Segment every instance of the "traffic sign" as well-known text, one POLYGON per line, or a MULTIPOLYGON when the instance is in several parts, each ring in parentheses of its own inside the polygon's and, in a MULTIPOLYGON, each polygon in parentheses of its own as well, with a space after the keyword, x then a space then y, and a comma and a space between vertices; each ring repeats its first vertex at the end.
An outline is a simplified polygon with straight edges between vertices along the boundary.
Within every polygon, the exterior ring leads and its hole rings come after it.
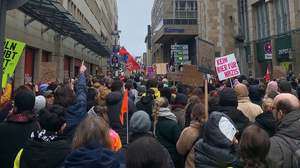
POLYGON ((272 45, 270 43, 266 43, 264 47, 265 52, 269 54, 270 53, 272 52, 272 45))

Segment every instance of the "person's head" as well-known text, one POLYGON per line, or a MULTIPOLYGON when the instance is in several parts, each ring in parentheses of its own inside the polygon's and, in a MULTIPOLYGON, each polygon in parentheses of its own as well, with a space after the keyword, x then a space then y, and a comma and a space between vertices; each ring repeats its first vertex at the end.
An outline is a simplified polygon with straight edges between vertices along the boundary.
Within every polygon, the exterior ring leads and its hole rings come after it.
POLYGON ((282 93, 275 97, 274 102, 273 100, 272 108, 273 116, 276 122, 282 120, 285 116, 291 112, 296 110, 300 110, 300 106, 299 101, 294 95, 287 93, 282 93))
POLYGON ((158 120, 159 110, 161 108, 167 108, 169 105, 168 101, 165 97, 162 97, 158 98, 158 99, 154 101, 153 106, 153 111, 152 115, 154 119, 153 132, 154 137, 156 137, 155 130, 156 132, 156 125, 158 120))
POLYGON ((270 98, 274 100, 274 99, 278 94, 278 92, 276 91, 270 91, 268 94, 267 98, 270 98))
POLYGON ((117 56, 113 56, 112 61, 112 63, 118 63, 118 59, 117 56))
POLYGON ((48 106, 49 105, 53 105, 54 101, 54 92, 51 90, 47 90, 44 94, 44 96, 46 100, 46 105, 48 106))
POLYGON ((246 76, 244 75, 242 75, 238 77, 239 84, 240 82, 241 84, 243 80, 247 80, 246 76))
POLYGON ((94 109, 95 114, 91 115, 90 114, 89 112, 89 116, 96 116, 96 115, 104 119, 108 125, 110 125, 109 123, 109 119, 107 114, 108 108, 106 106, 100 107, 102 106, 94 106, 93 111, 94 109))
POLYGON ((211 96, 208 101, 208 103, 209 109, 216 106, 219 106, 219 98, 215 96, 211 96))
POLYGON ((166 87, 165 87, 163 88, 162 88, 160 92, 161 96, 161 97, 165 97, 168 101, 170 104, 171 99, 171 95, 172 97, 170 89, 166 87))
POLYGON ((35 99, 35 105, 33 110, 38 114, 40 110, 44 108, 45 106, 46 108, 46 100, 44 96, 36 96, 35 99))
POLYGON ((101 143, 105 148, 110 149, 111 149, 111 143, 109 133, 109 127, 105 120, 102 118, 98 116, 91 117, 89 116, 79 124, 74 135, 74 137, 72 145, 72 150, 74 150, 80 147, 88 145, 90 142, 95 141, 101 143))
POLYGON ((105 86, 109 89, 111 89, 112 85, 114 82, 114 80, 110 78, 107 78, 105 81, 105 86))
POLYGON ((205 114, 205 106, 201 103, 199 103, 195 105, 192 110, 191 116, 191 120, 195 122, 197 122, 200 124, 201 128, 207 120, 208 118, 208 114, 205 114))
POLYGON ((165 77, 162 81, 163 84, 167 84, 167 86, 169 82, 168 81, 165 77))
POLYGON ((130 77, 130 79, 134 79, 135 75, 133 74, 131 74, 130 77))
POLYGON ((130 90, 134 88, 133 86, 133 82, 129 80, 125 82, 125 89, 126 89, 130 90))
POLYGON ((250 126, 244 131, 240 140, 239 147, 239 154, 240 160, 246 164, 245 168, 262 167, 268 167, 268 163, 266 161, 270 148, 270 142, 269 135, 262 129, 257 126, 253 125, 251 126, 250 126))
MULTIPOLYGON (((50 84, 47 88, 46 90, 52 90, 52 91, 56 90, 56 89, 59 85, 59 83, 55 82, 54 82, 50 83, 50 84)), ((78 83, 78 79, 76 80, 75 78, 74 84, 77 84, 78 83)))
POLYGON ((63 85, 59 87, 58 87, 54 95, 54 104, 57 104, 62 106, 66 108, 72 105, 75 105, 77 102, 76 96, 73 91, 70 87, 69 85, 63 85))
POLYGON ((14 90, 12 94, 11 99, 14 100, 17 94, 21 91, 26 91, 30 94, 34 96, 34 94, 32 90, 26 86, 22 85, 20 86, 15 90, 14 90))
POLYGON ((286 78, 284 77, 279 77, 276 81, 278 84, 278 86, 281 82, 286 80, 286 78))
POLYGON ((267 82, 265 78, 260 78, 259 81, 259 85, 263 86, 263 84, 264 86, 267 82))
POLYGON ((38 88, 39 95, 43 95, 47 89, 49 85, 47 84, 43 84, 39 86, 41 87, 38 88))
POLYGON ((242 84, 237 84, 239 85, 235 85, 237 86, 234 88, 237 94, 237 97, 240 98, 244 97, 248 97, 249 93, 247 88, 246 85, 242 84))
POLYGON ((130 144, 127 150, 126 161, 126 168, 169 168, 167 160, 168 160, 166 155, 161 144, 154 138, 152 137, 147 136, 139 139, 130 144))
POLYGON ((153 96, 151 97, 155 98, 155 91, 151 89, 148 89, 146 92, 146 96, 153 96))
POLYGON ((116 82, 112 83, 111 87, 111 91, 114 92, 119 92, 123 93, 123 83, 120 81, 114 81, 116 82))
POLYGON ((146 87, 142 85, 143 86, 138 87, 137 92, 138 90, 138 96, 142 96, 145 92, 146 94, 146 87))
POLYGON ((16 114, 21 113, 27 111, 32 111, 34 109, 35 103, 35 97, 32 93, 25 90, 21 90, 15 95, 14 100, 14 106, 11 111, 12 114, 16 114))
POLYGON ((290 78, 290 82, 293 82, 298 83, 298 82, 295 76, 293 76, 290 78))
POLYGON ((188 101, 188 97, 184 94, 182 93, 178 93, 176 96, 174 104, 180 104, 184 106, 186 106, 188 101))
MULTIPOLYGON (((189 108, 193 108, 191 107, 197 104, 201 102, 200 101, 198 97, 196 96, 191 96, 188 100, 187 104, 184 109, 183 116, 186 116, 187 114, 188 107, 189 108), (193 105, 190 107, 188 106, 193 105)), ((186 119, 186 117, 183 117, 182 121, 182 125, 185 125, 186 119)))
POLYGON ((93 88, 89 88, 88 90, 87 97, 87 101, 90 101, 95 100, 95 99, 97 95, 97 91, 93 88))
POLYGON ((291 84, 287 81, 286 80, 282 81, 279 85, 279 92, 282 93, 291 93, 291 88, 292 90, 291 84))
POLYGON ((99 82, 101 86, 104 86, 105 85, 105 81, 102 79, 100 79, 99 82))
POLYGON ((272 113, 272 109, 273 99, 269 98, 267 98, 262 105, 262 109, 264 112, 268 112, 272 113))
POLYGON ((176 94, 177 90, 176 86, 171 86, 173 87, 170 87, 171 94, 176 94))
POLYGON ((140 133, 149 132, 150 130, 151 124, 149 115, 144 111, 141 111, 141 110, 134 113, 133 114, 130 120, 130 129, 132 132, 133 133, 140 133))
POLYGON ((242 83, 243 84, 247 86, 248 87, 250 87, 250 85, 247 80, 243 80, 242 83))
POLYGON ((197 96, 202 104, 203 103, 205 102, 205 95, 201 88, 197 88, 193 89, 193 91, 191 92, 191 96, 197 96))
POLYGON ((277 92, 278 90, 278 86, 277 82, 273 81, 272 81, 268 83, 267 87, 266 94, 268 94, 272 91, 273 91, 277 92))
POLYGON ((192 84, 188 86, 186 90, 186 94, 185 92, 186 96, 190 97, 193 90, 197 88, 196 85, 192 84))
POLYGON ((222 107, 228 106, 232 106, 236 107, 238 106, 237 95, 235 90, 231 88, 226 87, 220 91, 219 104, 222 107))
POLYGON ((63 131, 66 126, 66 109, 63 107, 59 105, 50 105, 40 110, 39 115, 39 126, 40 130, 46 129, 44 130, 48 131, 57 132, 63 133, 63 131))
POLYGON ((149 81, 149 85, 150 87, 154 87, 154 88, 158 87, 158 83, 157 79, 152 79, 149 81))
POLYGON ((157 88, 159 89, 157 90, 161 90, 162 89, 164 84, 162 83, 164 82, 159 81, 158 84, 157 88))

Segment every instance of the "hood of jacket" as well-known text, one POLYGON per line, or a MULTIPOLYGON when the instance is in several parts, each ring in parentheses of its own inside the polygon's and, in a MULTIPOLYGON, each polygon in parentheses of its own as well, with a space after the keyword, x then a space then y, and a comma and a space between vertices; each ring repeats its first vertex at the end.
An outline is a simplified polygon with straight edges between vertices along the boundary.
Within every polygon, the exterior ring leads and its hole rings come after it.
POLYGON ((145 96, 141 98, 141 103, 145 105, 146 105, 150 103, 154 100, 152 96, 145 96))
POLYGON ((129 143, 131 143, 143 137, 148 137, 153 136, 152 132, 148 131, 148 132, 133 133, 130 134, 129 143))
POLYGON ((253 82, 252 85, 258 85, 259 83, 259 81, 256 77, 254 80, 253 78, 253 82))
POLYGON ((276 122, 274 119, 273 114, 269 112, 263 112, 263 113, 258 115, 255 120, 255 123, 258 123, 269 129, 274 130, 276 122))
POLYGON ((112 105, 116 104, 121 101, 123 100, 124 94, 120 92, 113 92, 109 93, 106 97, 106 102, 108 105, 112 105))
POLYGON ((97 88, 95 89, 99 89, 101 86, 102 85, 98 82, 94 83, 93 83, 92 87, 97 88))
POLYGON ((105 148, 103 146, 101 143, 92 141, 88 145, 81 147, 78 148, 65 158, 65 168, 84 168, 82 167, 90 168, 94 167, 103 168, 119 168, 123 167, 120 163, 119 158, 116 152, 105 148))
POLYGON ((100 97, 103 99, 106 99, 106 97, 110 92, 111 94, 111 89, 109 89, 106 87, 101 87, 99 90, 100 97))
POLYGON ((246 85, 242 84, 238 84, 238 86, 237 84, 235 88, 234 88, 237 94, 238 99, 241 97, 248 97, 249 93, 247 88, 246 85))
POLYGON ((281 134, 285 135, 294 139, 296 139, 300 140, 299 127, 300 129, 300 123, 299 118, 300 120, 300 110, 296 110, 289 113, 280 121, 276 124, 275 133, 280 134, 281 134))

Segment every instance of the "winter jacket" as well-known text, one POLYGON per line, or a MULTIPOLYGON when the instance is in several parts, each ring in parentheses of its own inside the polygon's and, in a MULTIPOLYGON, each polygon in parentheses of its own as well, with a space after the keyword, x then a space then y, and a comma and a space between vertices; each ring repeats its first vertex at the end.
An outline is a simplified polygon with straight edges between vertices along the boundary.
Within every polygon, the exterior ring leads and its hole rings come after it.
POLYGON ((294 90, 296 90, 296 89, 298 86, 299 85, 295 82, 290 82, 291 85, 294 90))
POLYGON ((181 104, 175 104, 173 105, 172 106, 172 113, 174 113, 177 119, 177 123, 179 124, 181 119, 183 116, 185 106, 181 104))
MULTIPOLYGON (((270 138, 270 149, 267 160, 270 161, 270 167, 279 168, 291 168, 292 166, 292 150, 289 144, 278 136, 274 136, 270 138)), ((293 111, 284 116, 282 120, 277 123, 275 129, 275 134, 281 134, 293 139, 298 145, 300 142, 300 120, 299 122, 300 116, 300 110, 296 110, 298 111, 293 111)))
POLYGON ((249 97, 252 103, 259 105, 261 108, 262 106, 262 102, 263 104, 262 97, 262 96, 260 92, 258 87, 254 86, 252 86, 249 90, 249 97))
POLYGON ((134 101, 135 106, 136 105, 138 101, 139 102, 142 98, 142 96, 137 96, 135 100, 134 101))
MULTIPOLYGON (((123 126, 120 120, 120 114, 123 101, 124 94, 123 94, 120 92, 110 92, 106 97, 106 99, 102 106, 106 106, 108 108, 107 115, 108 115, 111 129, 112 129, 118 133, 120 137, 121 141, 123 145, 127 143, 127 114, 125 112, 124 117, 124 124, 123 126)), ((128 99, 128 111, 129 119, 128 121, 130 121, 131 115, 135 112, 137 111, 135 106, 132 100, 128 99)))
POLYGON ((191 116, 192 110, 194 106, 195 105, 191 104, 187 107, 186 111, 186 115, 184 116, 182 114, 181 118, 178 119, 178 123, 181 130, 182 131, 186 128, 190 126, 191 120, 191 116), (185 118, 185 123, 183 123, 184 118, 185 118))
POLYGON ((185 162, 185 168, 193 168, 195 167, 194 163, 195 157, 194 146, 193 146, 195 141, 199 136, 201 127, 199 122, 194 122, 196 123, 191 123, 189 127, 185 128, 181 134, 176 146, 178 153, 182 155, 186 155, 187 154, 187 158, 185 162), (190 153, 187 153, 188 151, 190 153))
POLYGON ((1 95, 1 105, 3 105, 5 103, 10 100, 12 89, 12 84, 8 83, 7 83, 5 87, 5 91, 3 95, 1 95))
MULTIPOLYGON (((122 164, 126 164, 126 158, 127 150, 130 144, 125 144, 127 145, 122 146, 122 148, 120 148, 117 152, 118 156, 119 154, 120 161, 122 164)), ((143 137, 152 136, 153 136, 151 132, 145 132, 141 133, 132 133, 130 136, 130 140, 129 138, 130 143, 134 142, 134 141, 143 137)), ((169 168, 175 168, 174 164, 167 149, 163 147, 163 149, 164 151, 167 156, 168 160, 169 168)))
POLYGON ((248 117, 251 122, 255 122, 255 118, 260 114, 263 112, 260 106, 259 106, 255 104, 251 103, 250 99, 247 97, 239 97, 238 100, 238 105, 237 109, 241 110, 244 114, 247 118, 248 117))
POLYGON ((208 109, 209 116, 212 112, 216 111, 220 111, 220 108, 222 107, 218 106, 214 106, 208 109))
POLYGON ((111 89, 109 89, 106 87, 101 87, 99 90, 99 94, 98 94, 96 99, 98 103, 98 104, 100 107, 105 100, 106 100, 106 96, 111 92, 111 89))
POLYGON ((153 120, 152 113, 154 100, 152 96, 145 96, 143 97, 142 97, 140 101, 136 103, 137 110, 141 110, 146 112, 146 114, 147 112, 149 116, 151 121, 153 120))
POLYGON ((88 145, 80 147, 75 150, 67 156, 65 160, 65 164, 64 168, 115 168, 125 168, 125 165, 121 164, 118 156, 116 152, 105 148, 103 146, 101 143, 92 141, 88 145))
MULTIPOLYGON (((161 95, 159 90, 156 88, 152 87, 148 88, 154 90, 155 94, 155 99, 156 99, 160 98, 160 94, 161 95)), ((141 96, 146 96, 146 93, 145 93, 141 96)))
POLYGON ((5 106, 5 107, 0 110, 0 123, 4 121, 6 118, 9 112, 13 107, 11 102, 9 103, 5 106))
POLYGON ((237 128, 237 132, 236 136, 237 140, 241 140, 239 139, 241 138, 243 131, 249 126, 254 124, 244 115, 242 111, 239 110, 234 107, 230 106, 226 106, 228 107, 221 107, 219 111, 227 115, 235 124, 237 128))
MULTIPOLYGON (((65 135, 60 133, 56 134, 53 132, 46 132, 47 137, 48 136, 58 136, 53 139, 54 140, 49 141, 51 142, 43 140, 42 137, 38 137, 36 132, 34 135, 36 135, 30 139, 28 139, 24 146, 23 150, 20 154, 19 167, 22 168, 60 168, 64 166, 64 161, 66 156, 71 153, 70 143, 68 139, 65 135)), ((16 158, 15 163, 18 162, 16 158)))
POLYGON ((257 116, 255 120, 257 120, 253 123, 256 125, 267 132, 271 138, 274 134, 276 121, 275 121, 272 113, 270 112, 263 112, 263 113, 257 116))
POLYGON ((5 121, 1 123, 0 124, 0 167, 3 168, 12 168, 14 163, 14 161, 19 151, 23 148, 24 144, 30 136, 32 132, 37 130, 39 129, 38 125, 38 121, 36 119, 32 119, 25 122, 21 122, 5 121))
MULTIPOLYGON (((168 119, 164 117, 158 117, 158 120, 156 126, 156 130, 155 132, 156 138, 160 143, 162 145, 168 150, 171 157, 176 167, 176 164, 182 164, 183 166, 183 156, 181 156, 178 152, 176 148, 176 144, 179 138, 181 133, 180 129, 178 125, 175 121, 168 119)), ((153 127, 154 121, 152 121, 151 124, 151 130, 153 133, 153 127)))
POLYGON ((77 103, 66 108, 66 126, 64 130, 64 132, 70 141, 71 143, 74 135, 78 125, 86 118, 87 114, 86 108, 87 106, 87 91, 86 86, 85 77, 83 73, 82 72, 79 76, 78 85, 78 90, 76 95, 77 97, 77 103))
POLYGON ((90 100, 92 101, 87 101, 87 105, 86 109, 87 113, 93 106, 97 106, 99 104, 94 100, 90 100))
POLYGON ((110 129, 109 132, 111 142, 111 146, 112 146, 111 150, 118 151, 122 146, 122 144, 119 136, 114 130, 110 129))
POLYGON ((199 140, 195 145, 195 168, 208 168, 225 167, 229 167, 234 161, 238 159, 238 144, 231 145, 232 140, 228 138, 234 135, 236 129, 232 120, 227 116, 221 113, 217 112, 213 112, 204 126, 204 138, 199 140), (222 131, 222 128, 229 129, 231 130, 222 131))
POLYGON ((97 92, 98 94, 100 92, 100 88, 102 88, 101 84, 98 82, 95 83, 94 82, 91 88, 95 89, 97 92))

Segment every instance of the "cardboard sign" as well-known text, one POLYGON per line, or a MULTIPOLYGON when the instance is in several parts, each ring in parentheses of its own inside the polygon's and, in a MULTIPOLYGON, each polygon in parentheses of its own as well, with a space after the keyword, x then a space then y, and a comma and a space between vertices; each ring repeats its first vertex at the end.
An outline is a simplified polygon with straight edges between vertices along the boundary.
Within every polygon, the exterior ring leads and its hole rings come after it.
POLYGON ((198 70, 204 73, 213 74, 215 73, 215 62, 214 64, 215 56, 215 49, 214 44, 211 43, 207 41, 200 39, 198 39, 198 50, 199 62, 198 66, 199 64, 198 70))
POLYGON ((39 78, 40 76, 42 80, 46 80, 45 81, 50 83, 51 82, 55 82, 56 80, 56 62, 42 62, 40 63, 39 78))
POLYGON ((163 58, 159 57, 156 58, 156 63, 163 63, 163 58))
POLYGON ((131 73, 127 68, 124 73, 124 76, 126 76, 130 77, 131 73))
POLYGON ((204 77, 202 72, 197 71, 196 65, 183 65, 183 70, 181 74, 182 84, 188 85, 192 84, 196 84, 198 86, 203 86, 203 81, 204 77))
POLYGON ((168 81, 180 82, 181 80, 181 73, 179 72, 171 72, 167 74, 167 77, 168 81))
POLYGON ((157 72, 156 74, 166 74, 167 72, 166 63, 159 63, 157 64, 156 65, 157 69, 156 73, 157 72))
POLYGON ((286 77, 286 67, 282 66, 274 66, 274 69, 273 78, 277 79, 281 77, 287 78, 286 77))
POLYGON ((228 55, 223 57, 221 57, 215 60, 216 69, 218 74, 219 80, 222 81, 226 79, 240 75, 240 73, 238 65, 236 61, 235 55, 233 54, 228 55))
POLYGON ((3 59, 3 63, 2 82, 2 88, 6 88, 5 87, 7 83, 7 76, 9 73, 10 77, 14 72, 20 57, 26 44, 21 42, 8 39, 5 38, 4 48, 3 59))

